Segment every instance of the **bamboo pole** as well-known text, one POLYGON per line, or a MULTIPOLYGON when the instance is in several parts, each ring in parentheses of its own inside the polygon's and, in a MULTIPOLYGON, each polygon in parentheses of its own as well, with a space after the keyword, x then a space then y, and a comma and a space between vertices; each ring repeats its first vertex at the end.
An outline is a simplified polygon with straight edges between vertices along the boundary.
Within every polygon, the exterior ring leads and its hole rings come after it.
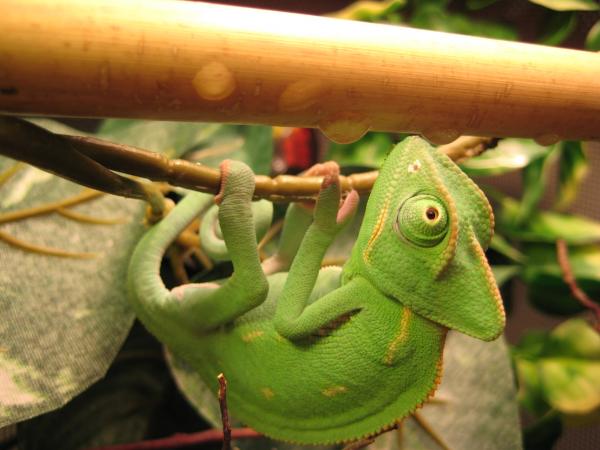
POLYGON ((336 142, 352 142, 369 129, 421 133, 437 145, 449 142, 462 135, 534 137, 544 145, 560 139, 600 139, 600 54, 492 40, 390 26, 210 4, 160 0, 3 0, 0 18, 0 110, 7 113, 99 117, 115 117, 270 124, 292 126, 317 127, 336 142))

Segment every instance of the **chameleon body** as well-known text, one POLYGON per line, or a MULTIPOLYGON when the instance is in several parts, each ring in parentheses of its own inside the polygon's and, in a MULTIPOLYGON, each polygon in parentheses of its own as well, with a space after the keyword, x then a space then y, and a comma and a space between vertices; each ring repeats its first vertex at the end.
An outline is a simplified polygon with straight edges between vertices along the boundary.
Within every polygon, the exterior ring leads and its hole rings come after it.
POLYGON ((136 249, 130 265, 129 284, 131 302, 146 327, 197 370, 208 385, 217 390, 217 375, 223 372, 228 381, 228 405, 233 416, 262 433, 277 439, 311 444, 350 441, 379 433, 413 412, 434 393, 441 376, 443 344, 448 328, 485 340, 495 339, 504 329, 504 314, 501 299, 484 252, 492 236, 493 218, 489 203, 478 187, 445 156, 418 137, 405 139, 388 155, 368 201, 364 220, 351 257, 343 268, 320 268, 326 249, 356 209, 357 193, 349 193, 341 207, 337 165, 329 162, 315 170, 325 176, 313 216, 297 204, 289 207, 277 254, 261 264, 257 250, 251 200, 254 187, 252 172, 241 163, 230 161, 223 163, 221 190, 218 196, 220 229, 235 269, 231 278, 215 283, 182 285, 168 292, 158 274, 163 251, 182 229, 213 201, 204 194, 192 193, 185 197, 166 218, 149 230, 136 249))

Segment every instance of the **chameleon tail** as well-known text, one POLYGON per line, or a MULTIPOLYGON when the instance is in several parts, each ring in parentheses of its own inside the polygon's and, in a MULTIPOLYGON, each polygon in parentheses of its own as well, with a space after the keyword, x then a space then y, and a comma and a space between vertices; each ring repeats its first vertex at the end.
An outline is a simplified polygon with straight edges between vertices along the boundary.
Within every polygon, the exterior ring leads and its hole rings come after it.
POLYGON ((142 302, 146 304, 161 304, 168 298, 169 294, 160 276, 160 267, 162 258, 168 246, 199 214, 213 203, 213 196, 208 194, 192 192, 182 199, 169 214, 147 232, 137 245, 131 259, 128 272, 128 285, 130 300, 137 309, 145 309, 136 307, 142 302))
MULTIPOLYGON (((209 209, 202 219, 200 230, 200 243, 203 250, 213 259, 219 261, 231 260, 224 241, 218 219, 218 207, 215 205, 209 209)), ((261 200, 252 203, 252 211, 257 241, 261 240, 268 230, 271 224, 273 212, 273 206, 271 202, 266 200, 261 200)))

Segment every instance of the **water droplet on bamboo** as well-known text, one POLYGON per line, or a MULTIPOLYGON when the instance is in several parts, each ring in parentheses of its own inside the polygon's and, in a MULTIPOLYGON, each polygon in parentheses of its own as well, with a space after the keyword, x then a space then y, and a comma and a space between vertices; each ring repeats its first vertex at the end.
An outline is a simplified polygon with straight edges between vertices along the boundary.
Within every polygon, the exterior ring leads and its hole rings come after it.
POLYGON ((215 101, 222 100, 230 96, 234 91, 236 87, 236 81, 232 72, 221 62, 213 61, 203 66, 196 74, 192 82, 195 89, 199 96, 206 100, 215 101))
POLYGON ((460 132, 454 129, 436 129, 434 130, 427 130, 422 133, 423 137, 428 140, 431 144, 438 145, 442 145, 447 144, 451 142, 460 137, 460 132))
POLYGON ((369 131, 370 127, 370 122, 363 116, 357 113, 347 112, 321 121, 318 126, 325 136, 336 143, 347 144, 357 141, 369 131))
POLYGON ((279 107, 281 111, 289 112, 307 109, 322 100, 328 89, 327 84, 320 80, 316 79, 303 79, 292 83, 284 90, 279 99, 279 107))
POLYGON ((542 146, 549 146, 555 144, 559 141, 560 141, 560 137, 556 134, 544 134, 534 138, 535 142, 542 146))

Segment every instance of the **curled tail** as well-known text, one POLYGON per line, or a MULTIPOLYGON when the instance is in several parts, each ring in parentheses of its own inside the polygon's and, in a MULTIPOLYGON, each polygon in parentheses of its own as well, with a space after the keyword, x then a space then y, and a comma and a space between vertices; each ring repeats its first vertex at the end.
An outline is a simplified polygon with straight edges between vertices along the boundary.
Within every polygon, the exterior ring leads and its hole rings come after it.
POLYGON ((165 286, 160 275, 160 267, 163 256, 168 247, 189 224, 213 203, 213 196, 208 194, 192 192, 183 198, 167 216, 150 228, 136 246, 129 265, 128 274, 128 285, 130 301, 138 314, 145 314, 141 303, 159 305, 165 302, 171 293, 165 286))
MULTIPOLYGON (((203 250, 213 259, 219 261, 225 261, 230 259, 226 245, 222 235, 221 229, 218 220, 218 207, 215 205, 209 209, 202 219, 200 230, 200 244, 203 250)), ((272 222, 273 206, 271 202, 266 200, 261 200, 252 203, 252 210, 257 242, 261 240, 268 230, 272 222)))

